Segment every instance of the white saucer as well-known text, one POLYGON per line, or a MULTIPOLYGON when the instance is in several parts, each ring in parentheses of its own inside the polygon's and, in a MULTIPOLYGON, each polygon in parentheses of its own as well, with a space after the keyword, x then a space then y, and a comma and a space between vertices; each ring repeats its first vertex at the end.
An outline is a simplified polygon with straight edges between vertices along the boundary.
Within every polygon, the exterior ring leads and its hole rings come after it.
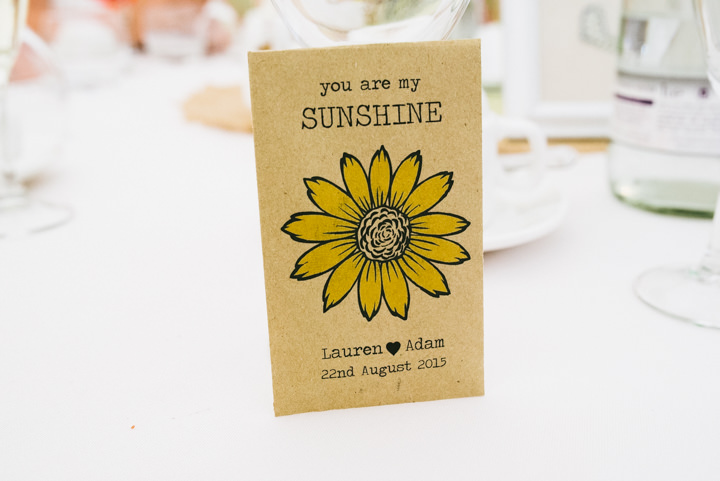
POLYGON ((544 184, 531 193, 521 195, 505 192, 499 194, 497 211, 493 213, 492 219, 484 228, 484 252, 488 252, 513 247, 536 240, 552 232, 561 224, 567 212, 568 204, 566 197, 556 188, 544 184))

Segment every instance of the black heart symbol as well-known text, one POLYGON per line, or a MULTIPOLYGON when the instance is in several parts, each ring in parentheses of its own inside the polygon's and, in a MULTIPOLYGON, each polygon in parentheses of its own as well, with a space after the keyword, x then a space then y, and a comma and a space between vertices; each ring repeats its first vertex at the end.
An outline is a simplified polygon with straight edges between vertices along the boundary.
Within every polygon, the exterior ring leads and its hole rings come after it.
POLYGON ((393 356, 399 351, 400 347, 400 342, 390 342, 386 344, 387 351, 388 350, 393 356))

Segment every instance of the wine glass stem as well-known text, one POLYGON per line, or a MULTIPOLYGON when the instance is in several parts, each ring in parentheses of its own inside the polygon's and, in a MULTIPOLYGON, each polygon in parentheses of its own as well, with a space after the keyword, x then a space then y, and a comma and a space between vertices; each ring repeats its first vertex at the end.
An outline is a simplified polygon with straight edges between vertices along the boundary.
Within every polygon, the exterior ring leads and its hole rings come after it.
POLYGON ((21 183, 19 183, 11 153, 8 124, 8 115, 7 102, 8 86, 9 80, 3 76, 0 80, 0 181, 0 202, 10 199, 16 199, 21 198, 24 194, 24 189, 21 183))
POLYGON ((701 269, 708 271, 709 274, 720 277, 720 194, 717 200, 713 222, 711 236, 709 245, 700 265, 701 269))

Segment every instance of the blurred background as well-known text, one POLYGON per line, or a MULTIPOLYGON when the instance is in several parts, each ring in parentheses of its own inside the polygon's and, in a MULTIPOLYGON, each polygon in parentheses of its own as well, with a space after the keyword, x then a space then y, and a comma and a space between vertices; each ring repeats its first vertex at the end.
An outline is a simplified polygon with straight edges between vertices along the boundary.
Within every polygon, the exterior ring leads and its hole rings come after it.
MULTIPOLYGON (((483 38, 483 81, 494 111, 529 116, 539 107, 549 111, 545 116, 554 118, 549 133, 555 137, 603 138, 607 136, 615 68, 615 49, 619 23, 620 0, 538 0, 532 12, 522 7, 523 1, 473 0, 453 34, 453 38, 483 38), (582 126, 578 126, 577 118, 585 119, 582 126)), ((116 81, 132 67, 133 60, 143 56, 156 57, 180 62, 203 56, 234 56, 241 62, 247 50, 292 48, 298 46, 268 1, 248 0, 33 0, 30 4, 28 24, 50 47, 72 87, 100 87, 105 83, 116 81)), ((20 60, 15 76, 28 74, 29 66, 20 60)))

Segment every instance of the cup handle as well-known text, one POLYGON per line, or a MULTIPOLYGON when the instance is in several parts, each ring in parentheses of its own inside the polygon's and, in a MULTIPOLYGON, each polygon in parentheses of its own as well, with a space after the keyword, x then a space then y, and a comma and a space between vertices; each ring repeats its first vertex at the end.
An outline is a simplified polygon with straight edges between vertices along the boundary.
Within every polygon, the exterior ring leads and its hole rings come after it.
POLYGON ((516 138, 523 138, 528 140, 530 151, 529 162, 521 169, 526 175, 520 176, 515 180, 521 183, 520 187, 525 187, 539 183, 545 169, 545 162, 547 147, 547 138, 539 126, 535 123, 525 119, 496 116, 493 120, 497 128, 498 140, 509 137, 516 138))

